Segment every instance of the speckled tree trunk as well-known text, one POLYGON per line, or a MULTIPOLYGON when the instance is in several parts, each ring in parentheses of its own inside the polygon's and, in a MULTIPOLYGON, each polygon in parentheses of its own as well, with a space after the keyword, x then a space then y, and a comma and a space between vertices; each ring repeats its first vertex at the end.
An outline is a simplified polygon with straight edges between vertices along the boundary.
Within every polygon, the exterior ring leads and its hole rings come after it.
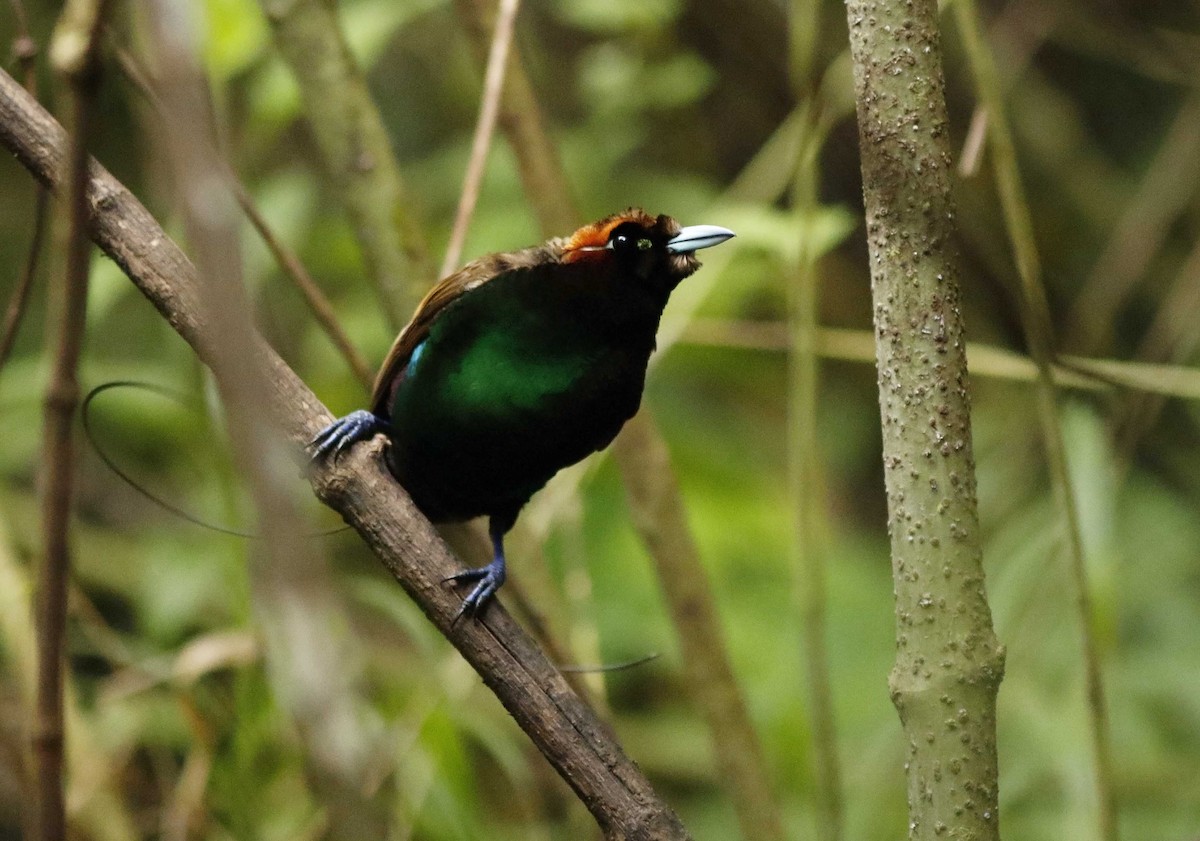
POLYGON ((995 729, 996 698, 1005 655, 995 636, 985 595, 971 436, 965 349, 960 311, 949 144, 935 0, 848 0, 847 7, 856 92, 873 293, 877 359, 897 622, 897 657, 889 685, 906 734, 910 839, 998 839, 998 774, 995 729))

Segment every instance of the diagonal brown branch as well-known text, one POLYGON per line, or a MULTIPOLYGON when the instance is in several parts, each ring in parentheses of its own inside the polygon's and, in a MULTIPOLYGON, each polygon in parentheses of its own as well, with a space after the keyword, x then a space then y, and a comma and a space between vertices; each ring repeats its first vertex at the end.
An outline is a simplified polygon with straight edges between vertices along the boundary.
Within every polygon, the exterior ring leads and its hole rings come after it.
MULTIPOLYGON (((386 470, 381 459, 381 440, 372 445, 356 448, 336 465, 316 467, 310 477, 316 493, 351 524, 436 626, 462 654, 594 816, 608 837, 630 839, 683 839, 689 837, 676 815, 652 789, 647 779, 623 751, 611 731, 571 689, 568 683, 499 603, 492 606, 482 621, 451 625, 460 601, 441 581, 459 567, 433 529, 386 470)), ((209 328, 201 313, 194 267, 132 194, 94 162, 89 192, 93 239, 127 274, 180 335, 204 358, 209 328)), ((60 126, 6 74, 0 74, 0 140, 39 180, 57 188, 65 178, 65 136, 60 126)), ((264 402, 272 420, 294 443, 306 442, 332 417, 291 369, 261 339, 256 342, 259 360, 268 373, 264 402)))

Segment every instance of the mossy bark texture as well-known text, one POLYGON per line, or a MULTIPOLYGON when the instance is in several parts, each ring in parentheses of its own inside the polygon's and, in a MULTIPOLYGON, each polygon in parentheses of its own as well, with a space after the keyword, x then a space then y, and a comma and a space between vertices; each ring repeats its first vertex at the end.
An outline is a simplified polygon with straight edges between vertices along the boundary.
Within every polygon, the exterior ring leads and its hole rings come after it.
POLYGON ((1005 655, 995 636, 985 593, 972 449, 966 360, 960 306, 944 84, 935 0, 849 0, 847 8, 855 81, 872 282, 878 375, 897 620, 897 659, 890 678, 891 693, 905 730, 910 839, 999 839, 995 726, 996 701, 1005 655))

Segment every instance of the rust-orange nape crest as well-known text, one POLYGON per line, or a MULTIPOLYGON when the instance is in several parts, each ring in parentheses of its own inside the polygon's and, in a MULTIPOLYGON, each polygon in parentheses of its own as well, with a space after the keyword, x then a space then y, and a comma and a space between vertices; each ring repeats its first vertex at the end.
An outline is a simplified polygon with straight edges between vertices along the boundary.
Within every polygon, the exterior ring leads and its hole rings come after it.
POLYGON ((656 219, 640 208, 630 208, 582 227, 569 237, 562 253, 562 261, 568 264, 582 260, 603 258, 608 252, 606 247, 612 230, 619 225, 628 222, 634 222, 648 229, 654 226, 656 219))

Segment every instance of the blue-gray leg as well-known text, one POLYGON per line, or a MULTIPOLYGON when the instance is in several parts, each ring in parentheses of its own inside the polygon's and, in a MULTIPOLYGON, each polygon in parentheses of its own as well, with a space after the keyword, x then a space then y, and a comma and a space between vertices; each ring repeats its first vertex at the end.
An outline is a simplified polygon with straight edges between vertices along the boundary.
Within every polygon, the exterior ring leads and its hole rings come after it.
POLYGON ((330 456, 335 458, 346 448, 360 441, 368 440, 378 433, 388 433, 391 429, 386 421, 366 410, 357 410, 333 422, 322 430, 309 444, 314 448, 313 458, 318 459, 330 456))
POLYGON ((480 568, 468 570, 446 578, 446 582, 477 582, 454 617, 452 624, 456 623, 463 615, 478 616, 506 580, 506 563, 503 545, 503 536, 506 530, 493 518, 488 525, 493 548, 493 560, 487 565, 480 568))

